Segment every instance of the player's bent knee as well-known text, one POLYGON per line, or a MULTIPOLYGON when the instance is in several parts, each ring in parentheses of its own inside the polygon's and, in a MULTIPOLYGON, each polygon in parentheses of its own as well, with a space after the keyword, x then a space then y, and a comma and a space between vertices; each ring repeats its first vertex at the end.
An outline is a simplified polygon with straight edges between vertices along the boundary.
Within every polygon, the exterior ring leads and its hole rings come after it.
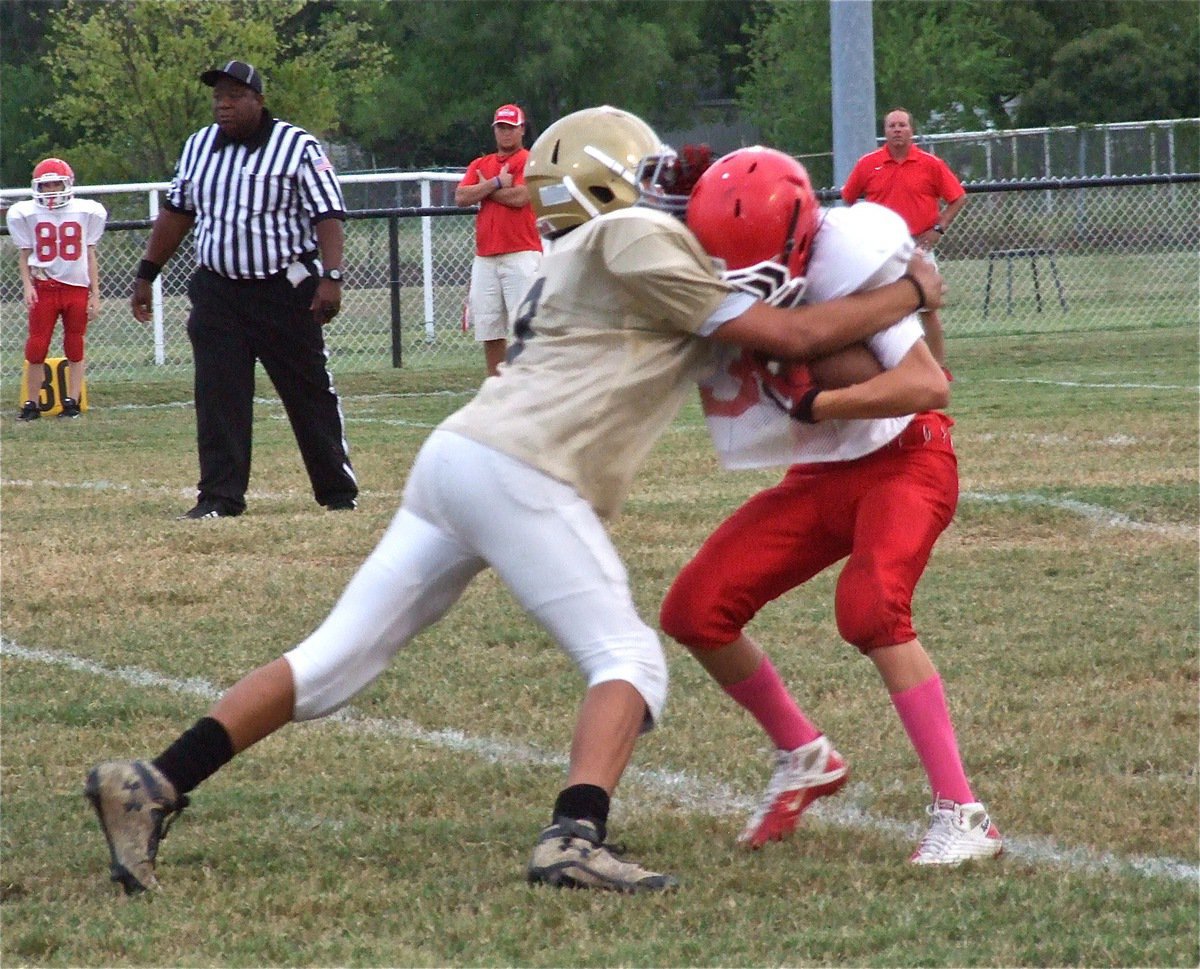
POLYGON ((594 660, 582 659, 581 663, 589 688, 605 682, 620 680, 630 683, 642 697, 648 709, 648 719, 643 729, 648 730, 660 719, 667 697, 669 678, 665 657, 657 635, 647 627, 643 636, 606 642, 603 650, 596 650, 594 660))
POLYGON ((841 637, 864 654, 874 649, 898 644, 914 638, 908 608, 888 600, 878 588, 869 595, 863 595, 861 590, 854 595, 846 594, 840 584, 835 607, 837 626, 841 637))
POLYGON ((664 633, 690 649, 707 650, 719 649, 736 639, 749 618, 731 604, 729 597, 713 586, 710 571, 688 567, 682 572, 668 592, 660 608, 659 622, 664 633))

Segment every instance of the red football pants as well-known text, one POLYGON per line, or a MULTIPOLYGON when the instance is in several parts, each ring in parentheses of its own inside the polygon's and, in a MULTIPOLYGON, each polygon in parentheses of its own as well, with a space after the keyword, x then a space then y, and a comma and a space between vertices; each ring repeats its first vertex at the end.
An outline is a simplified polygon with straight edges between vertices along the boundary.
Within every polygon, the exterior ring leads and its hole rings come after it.
POLYGON ((38 299, 29 313, 28 329, 29 333, 25 349, 25 359, 32 364, 40 364, 45 362, 56 321, 61 315, 63 322, 65 356, 70 362, 78 362, 84 358, 84 338, 88 324, 87 305, 89 291, 87 287, 74 286, 47 279, 33 279, 38 299))
POLYGON ((837 582, 836 615, 840 635, 863 652, 916 639, 911 617, 911 598, 937 539, 953 517, 958 497, 957 464, 949 431, 954 421, 942 413, 930 412, 918 416, 897 439, 872 454, 850 461, 794 465, 779 484, 755 495, 720 525, 676 578, 663 603, 660 618, 663 631, 688 647, 714 649, 730 644, 765 604, 803 583, 841 559, 850 556, 837 582))

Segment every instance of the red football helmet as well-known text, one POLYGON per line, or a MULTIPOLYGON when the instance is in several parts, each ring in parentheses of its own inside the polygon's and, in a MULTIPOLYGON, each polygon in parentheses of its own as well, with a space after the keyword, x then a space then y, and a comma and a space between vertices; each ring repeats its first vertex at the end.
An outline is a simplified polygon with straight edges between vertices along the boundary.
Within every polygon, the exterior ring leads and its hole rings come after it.
POLYGON ((43 207, 50 209, 62 207, 72 200, 75 178, 74 173, 69 163, 57 158, 49 158, 42 161, 35 166, 32 177, 32 192, 34 200, 43 207), (48 183, 62 183, 61 190, 50 191, 44 190, 42 186, 48 183))
POLYGON ((792 306, 803 296, 807 266, 818 224, 819 206, 806 169, 791 156, 773 149, 757 146, 737 150, 717 160, 698 180, 688 203, 686 222, 709 254, 725 262, 724 278, 737 287, 775 305, 792 306))

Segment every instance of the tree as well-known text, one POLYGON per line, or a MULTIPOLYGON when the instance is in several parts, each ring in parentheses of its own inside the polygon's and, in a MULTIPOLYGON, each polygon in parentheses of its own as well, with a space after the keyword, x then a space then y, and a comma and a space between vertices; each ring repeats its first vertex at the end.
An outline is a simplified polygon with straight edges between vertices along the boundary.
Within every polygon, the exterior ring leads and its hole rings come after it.
POLYGON ((1182 111, 1195 112, 1199 91, 1194 63, 1188 64, 1176 51, 1166 50, 1158 39, 1152 42, 1143 30, 1125 23, 1089 31, 1055 51, 1048 76, 1036 80, 1021 97, 1019 117, 1023 126, 1039 126, 1068 123, 1100 123, 1116 121, 1154 120, 1173 117, 1182 111))
POLYGON ((335 8, 321 17, 318 30, 310 35, 300 24, 305 8, 304 0, 238 0, 222 3, 181 0, 128 0, 111 3, 84 3, 73 0, 51 17, 49 52, 42 60, 59 96, 40 111, 44 121, 58 123, 72 137, 57 146, 71 161, 82 182, 166 180, 186 136, 211 120, 211 93, 197 78, 201 71, 232 57, 255 63, 265 78, 268 109, 322 136, 337 132, 343 106, 370 96, 389 57, 385 48, 366 38, 367 26, 351 6, 335 8))
POLYGON ((50 146, 59 142, 63 132, 53 117, 44 122, 37 118, 38 110, 55 102, 56 92, 49 73, 42 69, 40 61, 47 51, 46 18, 63 5, 66 0, 48 0, 42 3, 0 3, 0 110, 0 184, 13 185, 28 182, 34 164, 49 154, 50 146))
POLYGON ((1200 76, 1196 70, 1200 51, 1200 18, 1195 0, 1029 0, 1023 3, 990 4, 987 11, 999 31, 1015 39, 1012 54, 1018 80, 1010 94, 1016 109, 1015 122, 1023 127, 1146 120, 1195 116, 1200 102, 1200 76))
POLYGON ((375 35, 393 51, 396 69, 385 79, 375 102, 355 108, 350 121, 365 146, 393 165, 463 164, 492 145, 488 127, 494 107, 505 102, 520 102, 531 119, 531 135, 569 111, 606 102, 640 114, 657 127, 687 122, 697 103, 717 79, 717 57, 703 48, 699 37, 713 3, 596 0, 586 3, 537 2, 447 2, 372 4, 375 35))
MULTIPOLYGON (((880 107, 902 105, 911 110, 921 131, 970 129, 1004 121, 1000 95, 1016 82, 1008 40, 997 31, 988 17, 988 4, 967 0, 939 0, 914 4, 904 0, 878 0, 874 3, 875 79, 876 101, 880 107)), ((748 46, 748 65, 738 97, 769 142, 806 159, 818 184, 832 183, 829 149, 832 135, 828 2, 773 3, 754 27, 748 46)))

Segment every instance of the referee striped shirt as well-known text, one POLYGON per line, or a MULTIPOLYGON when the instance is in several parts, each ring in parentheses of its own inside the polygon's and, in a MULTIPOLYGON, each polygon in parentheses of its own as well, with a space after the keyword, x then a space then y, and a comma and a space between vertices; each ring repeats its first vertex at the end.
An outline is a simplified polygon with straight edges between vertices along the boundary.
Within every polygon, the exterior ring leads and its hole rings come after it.
POLYGON ((316 138, 301 128, 264 114, 262 126, 245 141, 230 140, 215 123, 191 135, 185 143, 163 206, 171 211, 194 216, 194 244, 198 265, 230 279, 266 279, 299 259, 314 260, 319 252, 314 224, 326 218, 345 218, 345 202, 334 170, 316 138))

